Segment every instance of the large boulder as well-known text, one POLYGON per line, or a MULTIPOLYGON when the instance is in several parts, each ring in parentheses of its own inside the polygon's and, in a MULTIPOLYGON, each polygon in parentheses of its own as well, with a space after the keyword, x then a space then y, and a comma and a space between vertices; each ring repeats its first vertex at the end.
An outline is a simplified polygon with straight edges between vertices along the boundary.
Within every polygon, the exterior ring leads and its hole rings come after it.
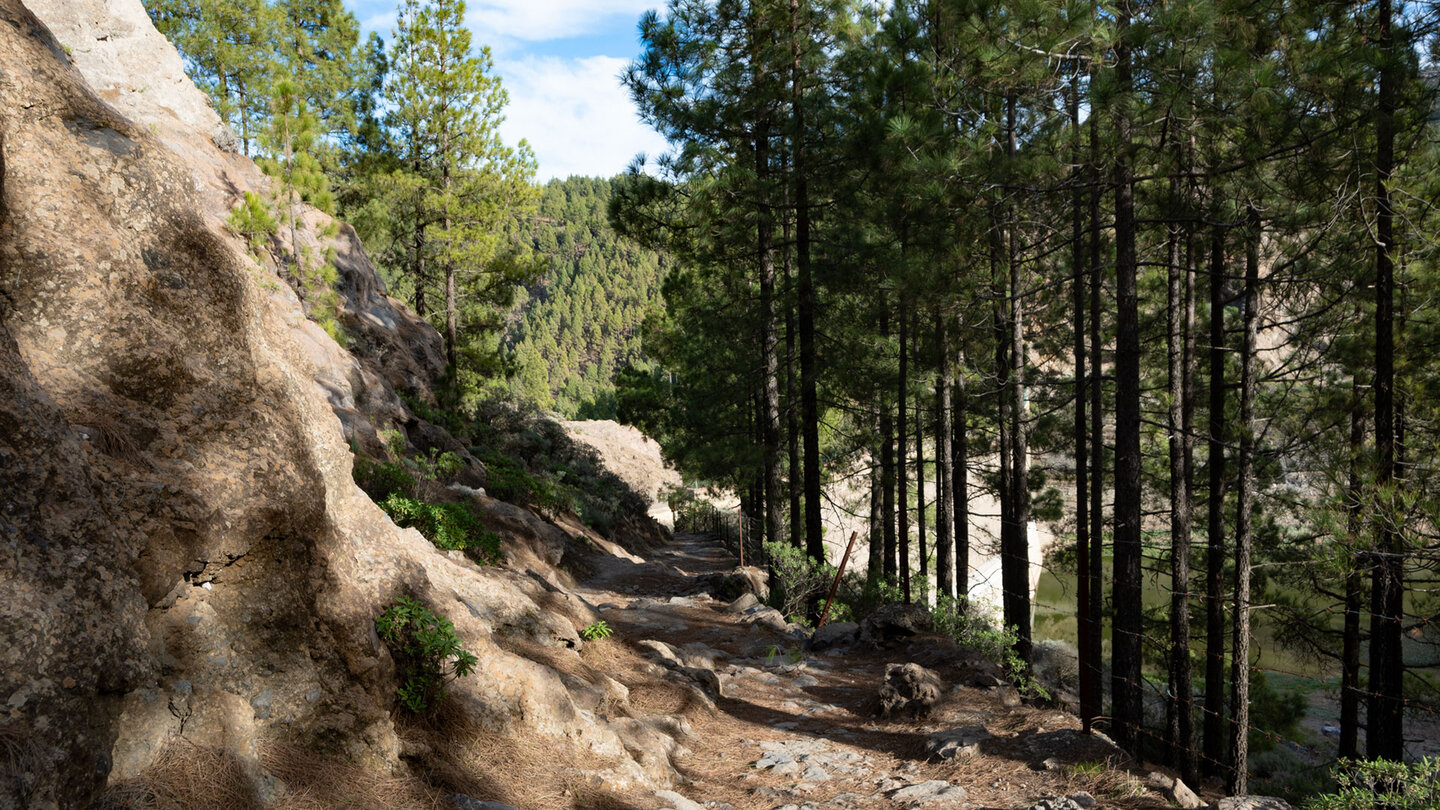
POLYGON ((860 622, 859 639, 861 643, 880 648, 887 647, 921 633, 933 630, 933 622, 929 610, 922 605, 891 603, 882 606, 860 622))
POLYGON ((942 684, 938 674, 914 662, 902 664, 888 663, 884 680, 878 691, 879 710, 882 717, 888 719, 901 713, 908 713, 913 718, 928 716, 942 695, 942 684))

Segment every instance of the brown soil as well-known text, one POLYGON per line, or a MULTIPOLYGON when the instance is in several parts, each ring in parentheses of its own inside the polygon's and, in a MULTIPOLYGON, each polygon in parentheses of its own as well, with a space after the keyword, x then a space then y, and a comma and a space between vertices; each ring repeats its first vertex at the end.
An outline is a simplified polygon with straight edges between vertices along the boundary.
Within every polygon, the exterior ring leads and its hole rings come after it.
POLYGON ((936 670, 948 684, 963 684, 975 674, 949 639, 922 635, 895 649, 807 653, 799 640, 740 622, 741 617, 700 589, 700 576, 731 570, 735 561, 706 538, 683 534, 643 565, 616 559, 602 561, 581 591, 616 632, 603 644, 591 644, 580 657, 628 686, 634 713, 684 714, 690 723, 689 752, 675 764, 688 783, 676 789, 696 802, 729 804, 738 810, 770 810, 787 804, 858 808, 907 806, 883 794, 896 785, 941 780, 963 787, 973 808, 1025 808, 1040 800, 1086 790, 1101 808, 1165 808, 1170 803, 1145 780, 1154 767, 1139 767, 1099 739, 1081 734, 1077 717, 1052 708, 1024 705, 1007 709, 998 691, 955 685, 932 714, 923 720, 883 720, 874 715, 875 695, 888 662, 917 661, 936 670), (711 709, 692 700, 693 691, 656 677, 657 667, 645 660, 637 643, 650 638, 677 647, 698 642, 725 654, 715 663, 725 691, 711 709), (828 779, 812 782, 755 768, 764 744, 808 739, 843 757, 853 755, 857 774, 832 773, 828 779), (924 741, 932 732, 981 724, 993 735, 981 754, 962 760, 925 762, 924 741))

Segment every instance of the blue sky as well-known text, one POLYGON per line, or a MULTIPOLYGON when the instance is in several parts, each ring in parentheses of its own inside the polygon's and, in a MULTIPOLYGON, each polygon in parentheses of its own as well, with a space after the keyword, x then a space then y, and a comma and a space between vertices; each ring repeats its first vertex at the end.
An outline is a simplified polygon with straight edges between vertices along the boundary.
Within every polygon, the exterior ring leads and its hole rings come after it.
MULTIPOLYGON (((608 176, 621 172, 638 152, 654 156, 665 149, 664 139, 639 122, 627 92, 621 87, 617 76, 639 52, 637 22, 646 9, 664 6, 656 0, 468 0, 466 18, 476 45, 488 45, 511 101, 501 130, 508 144, 526 139, 537 156, 539 181, 572 175, 608 176)), ((378 31, 389 42, 395 18, 395 0, 345 0, 345 5, 358 16, 364 32, 378 31)))

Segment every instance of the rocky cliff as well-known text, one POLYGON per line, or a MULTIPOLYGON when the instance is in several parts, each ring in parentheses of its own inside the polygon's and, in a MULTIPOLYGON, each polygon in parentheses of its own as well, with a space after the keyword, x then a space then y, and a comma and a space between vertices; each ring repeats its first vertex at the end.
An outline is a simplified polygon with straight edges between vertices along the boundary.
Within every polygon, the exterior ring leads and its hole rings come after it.
MULTIPOLYGON (((340 270, 340 316, 354 351, 342 348, 306 316, 306 305, 263 254, 258 259, 224 223, 244 191, 264 191, 264 175, 231 148, 223 128, 137 0, 0 0, 0 543, 0 703, 0 807, 159 806, 144 785, 183 759, 210 776, 194 806, 312 806, 298 783, 324 772, 347 774, 335 790, 394 788, 374 806, 432 806, 436 782, 415 777, 428 748, 410 740, 395 706, 396 668, 375 630, 374 618, 399 596, 411 595, 449 619, 480 665, 453 687, 446 727, 486 735, 527 733, 596 758, 595 772, 612 787, 665 785, 675 741, 625 713, 588 711, 612 686, 583 667, 561 676, 554 654, 576 655, 594 611, 570 592, 560 563, 619 549, 575 525, 562 527, 483 496, 472 496, 506 538, 512 566, 486 568, 396 526, 352 483, 349 443, 372 448, 382 428, 404 427, 419 444, 463 447, 409 412, 396 390, 424 400, 442 361, 435 331, 387 297, 353 232, 309 211, 303 233, 340 270)), ((465 454, 477 484, 484 470, 465 454)))

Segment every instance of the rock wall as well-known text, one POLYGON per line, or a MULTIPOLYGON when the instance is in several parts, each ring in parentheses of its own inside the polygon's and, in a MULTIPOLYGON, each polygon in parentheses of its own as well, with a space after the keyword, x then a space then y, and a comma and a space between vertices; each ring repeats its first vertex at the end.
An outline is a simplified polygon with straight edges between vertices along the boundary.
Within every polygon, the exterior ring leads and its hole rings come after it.
POLYGON ((409 773, 394 720, 395 667, 374 629, 373 619, 399 595, 413 595, 453 621, 466 648, 479 655, 479 672, 454 684, 454 705, 467 724, 493 732, 521 727, 604 756, 612 784, 663 784, 670 779, 664 741, 636 742, 626 725, 578 708, 571 692, 602 689, 500 648, 500 636, 552 648, 579 649, 577 628, 594 617, 583 601, 564 595, 555 565, 584 544, 570 534, 510 539, 532 570, 484 568, 394 526, 352 483, 347 439, 365 444, 385 425, 416 422, 396 395, 397 387, 423 399, 441 362, 435 331, 386 296, 352 230, 321 238, 322 214, 307 212, 307 238, 333 240, 353 354, 308 320, 300 299, 223 224, 242 191, 264 189, 264 178, 250 162, 228 150, 223 130, 135 0, 0 0, 0 584, 0 807, 88 808, 109 785, 145 775, 178 740, 236 763, 246 793, 264 806, 284 801, 289 787, 267 768, 267 752, 287 745, 399 778, 409 773))

